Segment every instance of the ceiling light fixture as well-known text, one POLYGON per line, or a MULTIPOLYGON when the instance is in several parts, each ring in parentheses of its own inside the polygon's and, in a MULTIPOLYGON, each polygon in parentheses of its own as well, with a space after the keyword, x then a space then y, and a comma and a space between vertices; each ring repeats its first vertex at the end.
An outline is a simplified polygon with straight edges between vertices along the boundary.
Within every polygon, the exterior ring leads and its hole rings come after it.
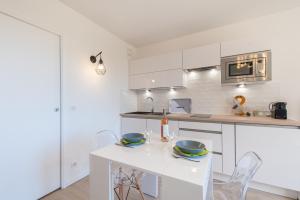
POLYGON ((201 71, 216 70, 218 69, 218 66, 210 66, 208 67, 202 67, 190 69, 186 69, 187 72, 200 71, 201 73, 201 71))
POLYGON ((97 61, 97 57, 100 56, 98 64, 95 69, 96 73, 99 75, 104 75, 106 72, 106 68, 102 59, 102 51, 100 52, 95 56, 90 56, 90 60, 92 63, 96 63, 97 61))
POLYGON ((239 88, 245 88, 246 87, 245 83, 241 83, 236 86, 239 88))

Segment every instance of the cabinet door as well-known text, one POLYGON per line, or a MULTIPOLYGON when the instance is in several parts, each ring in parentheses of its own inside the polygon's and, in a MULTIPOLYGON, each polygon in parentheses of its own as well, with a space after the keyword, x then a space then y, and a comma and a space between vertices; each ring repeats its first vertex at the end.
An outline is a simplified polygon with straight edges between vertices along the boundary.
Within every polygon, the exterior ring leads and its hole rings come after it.
POLYGON ((213 145, 212 144, 212 149, 208 149, 209 151, 213 151, 217 153, 222 153, 222 134, 212 133, 201 132, 195 131, 180 130, 180 135, 181 135, 192 138, 201 139, 206 139, 212 141, 213 145))
POLYGON ((220 64, 220 56, 221 58, 220 51, 220 45, 221 44, 217 43, 216 44, 212 44, 189 49, 184 49, 183 52, 183 68, 185 69, 189 69, 205 67, 214 66, 219 66, 220 64))
POLYGON ((185 84, 184 79, 185 73, 180 69, 176 69, 178 70, 170 70, 144 74, 132 75, 129 76, 129 89, 145 89, 158 88, 179 87, 183 87, 185 84))
POLYGON ((184 72, 180 69, 178 70, 169 70, 165 71, 155 72, 151 74, 151 78, 152 88, 156 88, 173 87, 183 87, 184 85, 184 72))
POLYGON ((146 119, 129 118, 122 118, 121 125, 122 134, 126 133, 135 132, 144 132, 146 128, 146 119))
POLYGON ((181 51, 177 51, 155 56, 138 59, 130 61, 129 67, 129 71, 130 75, 155 72, 173 69, 182 69, 182 51, 180 50, 181 51))
POLYGON ((223 153, 222 151, 223 157, 223 173, 228 175, 232 175, 233 172, 235 167, 235 125, 227 124, 222 124, 222 141, 223 153))
POLYGON ((129 78, 129 89, 144 89, 153 88, 153 83, 151 79, 151 74, 140 74, 138 75, 130 75, 129 78))
MULTIPOLYGON (((152 130, 154 134, 160 134, 161 132, 161 120, 151 119, 147 119, 147 128, 148 130, 152 130)), ((169 132, 174 132, 177 136, 178 134, 178 130, 179 132, 178 125, 178 121, 169 121, 169 132)))
POLYGON ((224 57, 234 55, 242 54, 246 53, 262 51, 269 50, 271 49, 271 45, 269 41, 264 39, 265 40, 257 39, 251 39, 245 38, 243 39, 236 40, 230 41, 228 41, 221 43, 221 56, 224 57))
POLYGON ((260 156, 263 162, 262 167, 258 171, 257 175, 255 175, 254 180, 259 182, 293 190, 300 191, 300 161, 299 157, 300 151, 300 129, 294 129, 274 127, 262 127, 256 126, 236 125, 236 155, 238 160, 245 152, 254 151, 260 156))
POLYGON ((200 139, 204 139, 212 141, 213 145, 212 149, 208 149, 209 151, 213 151, 213 171, 216 172, 222 173, 223 169, 222 158, 222 135, 220 134, 211 133, 199 132, 193 131, 179 130, 179 134, 186 137, 191 138, 200 139))

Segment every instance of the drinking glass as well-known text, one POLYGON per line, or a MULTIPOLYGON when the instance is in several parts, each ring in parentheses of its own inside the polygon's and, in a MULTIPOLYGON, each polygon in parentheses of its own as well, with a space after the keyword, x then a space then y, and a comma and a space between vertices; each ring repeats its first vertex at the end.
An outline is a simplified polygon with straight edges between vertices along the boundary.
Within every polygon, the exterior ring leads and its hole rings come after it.
POLYGON ((147 144, 151 143, 151 140, 152 130, 145 130, 145 136, 146 142, 147 144))
POLYGON ((169 137, 170 141, 173 141, 175 138, 175 133, 176 132, 172 131, 169 133, 169 137))

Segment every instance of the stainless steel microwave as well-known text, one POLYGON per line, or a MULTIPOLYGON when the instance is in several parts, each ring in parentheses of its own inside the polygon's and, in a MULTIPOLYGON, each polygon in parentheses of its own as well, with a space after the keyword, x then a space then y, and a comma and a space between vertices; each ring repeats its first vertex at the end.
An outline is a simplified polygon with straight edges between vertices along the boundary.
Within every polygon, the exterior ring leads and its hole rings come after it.
POLYGON ((271 64, 271 51, 261 51, 263 52, 248 53, 239 55, 224 57, 221 58, 221 74, 222 84, 230 84, 249 83, 269 81, 272 79, 271 64))

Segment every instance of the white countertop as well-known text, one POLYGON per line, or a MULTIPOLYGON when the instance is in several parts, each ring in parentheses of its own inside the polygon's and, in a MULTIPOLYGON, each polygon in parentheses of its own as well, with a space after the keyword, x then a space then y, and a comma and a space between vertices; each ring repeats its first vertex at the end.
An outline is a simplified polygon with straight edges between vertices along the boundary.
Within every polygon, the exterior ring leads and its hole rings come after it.
MULTIPOLYGON (((94 156, 98 156, 114 162, 117 162, 123 164, 157 175, 171 177, 183 181, 201 186, 202 186, 207 182, 206 180, 209 176, 212 157, 211 153, 203 157, 200 162, 194 162, 186 160, 179 158, 177 159, 172 156, 172 142, 165 143, 160 141, 158 134, 152 134, 152 139, 150 144, 146 144, 133 148, 124 147, 116 145, 112 145, 90 153, 94 156)), ((211 149, 212 142, 205 140, 197 140, 205 143, 208 149, 211 149)), ((177 140, 184 139, 191 139, 189 138, 178 137, 173 141, 173 145, 177 140)))

